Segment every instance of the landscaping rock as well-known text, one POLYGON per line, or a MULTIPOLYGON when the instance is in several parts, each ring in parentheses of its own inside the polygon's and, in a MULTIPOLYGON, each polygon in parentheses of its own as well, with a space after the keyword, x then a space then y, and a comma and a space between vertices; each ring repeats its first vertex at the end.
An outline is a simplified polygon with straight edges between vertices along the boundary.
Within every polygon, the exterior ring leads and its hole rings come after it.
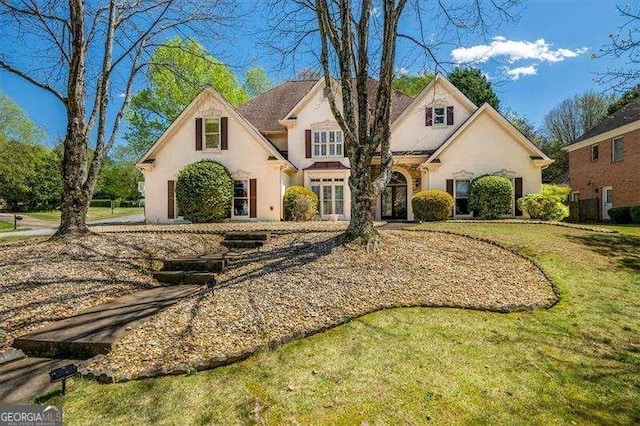
POLYGON ((379 252, 371 253, 361 246, 349 244, 337 233, 283 234, 261 249, 244 252, 217 277, 217 284, 213 291, 186 299, 127 333, 107 357, 90 363, 89 370, 113 369, 119 380, 128 375, 137 378, 158 374, 184 374, 186 364, 197 370, 213 368, 243 359, 261 350, 321 331, 367 313, 386 308, 412 306, 443 306, 504 312, 550 306, 558 300, 549 281, 538 267, 523 257, 490 243, 449 234, 397 231, 383 231, 379 252))

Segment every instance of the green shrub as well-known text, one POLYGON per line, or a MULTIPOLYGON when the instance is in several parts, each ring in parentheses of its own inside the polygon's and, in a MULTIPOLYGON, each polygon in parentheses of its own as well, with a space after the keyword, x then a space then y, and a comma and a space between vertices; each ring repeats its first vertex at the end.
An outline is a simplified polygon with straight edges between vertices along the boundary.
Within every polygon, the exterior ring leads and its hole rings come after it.
POLYGON ((628 207, 617 207, 609 209, 608 212, 610 218, 614 223, 619 224, 628 224, 632 222, 632 219, 630 209, 632 208, 628 207))
POLYGON ((506 214, 510 212, 513 198, 513 187, 511 181, 507 178, 502 176, 488 175, 484 175, 472 180, 469 186, 469 192, 468 196, 469 208, 474 214, 486 218, 495 218, 502 214, 506 214))
POLYGON ((318 198, 314 192, 308 188, 300 186, 290 186, 285 192, 283 204, 284 204, 284 214, 285 220, 292 221, 304 221, 313 220, 318 213, 318 198))
POLYGON ((541 194, 547 197, 551 197, 556 199, 560 202, 566 204, 568 201, 569 194, 571 193, 571 188, 567 185, 543 184, 541 194))
POLYGON ((209 160, 203 160, 186 166, 179 172, 175 187, 176 199, 178 207, 185 219, 194 222, 209 222, 221 220, 229 216, 231 204, 233 197, 234 183, 227 169, 219 163, 209 160))
MULTIPOLYGON (((111 208, 111 204, 112 200, 108 199, 92 199, 90 203, 90 207, 111 208)), ((121 203, 120 200, 115 200, 114 207, 116 208, 120 207, 121 203)))
POLYGON ((569 215, 569 207, 562 202, 560 200, 557 195, 533 194, 529 194, 524 197, 520 198, 517 202, 519 208, 527 213, 531 219, 547 221, 561 221, 569 215))
POLYGON ((120 201, 120 207, 129 207, 127 208, 136 207, 140 207, 140 201, 139 201, 124 200, 120 201))
POLYGON ((413 196, 411 201, 415 218, 420 221, 441 221, 446 220, 451 216, 454 203, 453 197, 447 192, 439 190, 425 190, 419 192, 413 196))
POLYGON ((640 206, 634 206, 630 208, 630 212, 631 218, 633 223, 638 224, 640 224, 640 206))

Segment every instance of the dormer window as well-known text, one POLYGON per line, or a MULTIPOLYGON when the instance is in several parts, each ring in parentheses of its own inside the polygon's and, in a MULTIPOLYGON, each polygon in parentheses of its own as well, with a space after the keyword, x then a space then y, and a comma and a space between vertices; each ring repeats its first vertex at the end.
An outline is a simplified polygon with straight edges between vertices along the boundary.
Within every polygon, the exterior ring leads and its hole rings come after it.
POLYGON ((440 126, 445 125, 445 108, 443 107, 437 107, 435 108, 434 109, 434 123, 433 121, 434 126, 440 126))
POLYGON ((314 131, 313 144, 313 157, 343 157, 343 135, 341 131, 327 130, 318 130, 314 131))
POLYGON ((220 143, 220 118, 206 118, 204 121, 205 123, 203 131, 204 131, 205 149, 210 150, 218 150, 221 148, 220 143))
POLYGON ((425 115, 425 126, 441 127, 450 126, 454 124, 454 106, 441 106, 437 105, 433 107, 427 107, 425 115))

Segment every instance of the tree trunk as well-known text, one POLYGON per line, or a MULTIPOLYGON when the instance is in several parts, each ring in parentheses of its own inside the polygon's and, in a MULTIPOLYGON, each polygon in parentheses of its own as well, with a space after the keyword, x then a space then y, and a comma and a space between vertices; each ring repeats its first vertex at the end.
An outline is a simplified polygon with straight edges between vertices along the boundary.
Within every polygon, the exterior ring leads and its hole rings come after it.
POLYGON ((65 102, 67 113, 67 130, 64 145, 64 154, 62 164, 62 178, 61 222, 54 238, 72 234, 84 234, 89 232, 85 222, 85 218, 91 194, 84 189, 87 172, 87 125, 85 117, 85 62, 86 54, 84 36, 84 0, 70 0, 70 18, 72 51, 68 81, 68 96, 65 102))
POLYGON ((376 197, 371 180, 370 169, 370 158, 369 161, 362 160, 357 169, 366 172, 352 173, 349 179, 349 184, 351 191, 351 217, 347 232, 350 238, 355 239, 360 239, 365 243, 372 243, 376 245, 379 239, 379 233, 374 226, 374 210, 376 197))
POLYGON ((86 172, 86 142, 83 127, 76 119, 69 117, 69 124, 64 145, 64 155, 62 165, 62 176, 61 222, 59 228, 54 237, 72 234, 83 234, 89 232, 85 220, 89 202, 89 198, 83 189, 83 185, 86 172))

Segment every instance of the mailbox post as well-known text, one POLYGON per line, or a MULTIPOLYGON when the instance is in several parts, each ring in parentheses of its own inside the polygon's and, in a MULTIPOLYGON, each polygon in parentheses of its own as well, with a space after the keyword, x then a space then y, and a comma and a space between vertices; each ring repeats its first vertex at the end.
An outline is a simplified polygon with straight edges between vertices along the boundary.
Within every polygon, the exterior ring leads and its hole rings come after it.
POLYGON ((22 216, 14 215, 14 230, 16 230, 18 225, 18 221, 24 220, 22 216))

